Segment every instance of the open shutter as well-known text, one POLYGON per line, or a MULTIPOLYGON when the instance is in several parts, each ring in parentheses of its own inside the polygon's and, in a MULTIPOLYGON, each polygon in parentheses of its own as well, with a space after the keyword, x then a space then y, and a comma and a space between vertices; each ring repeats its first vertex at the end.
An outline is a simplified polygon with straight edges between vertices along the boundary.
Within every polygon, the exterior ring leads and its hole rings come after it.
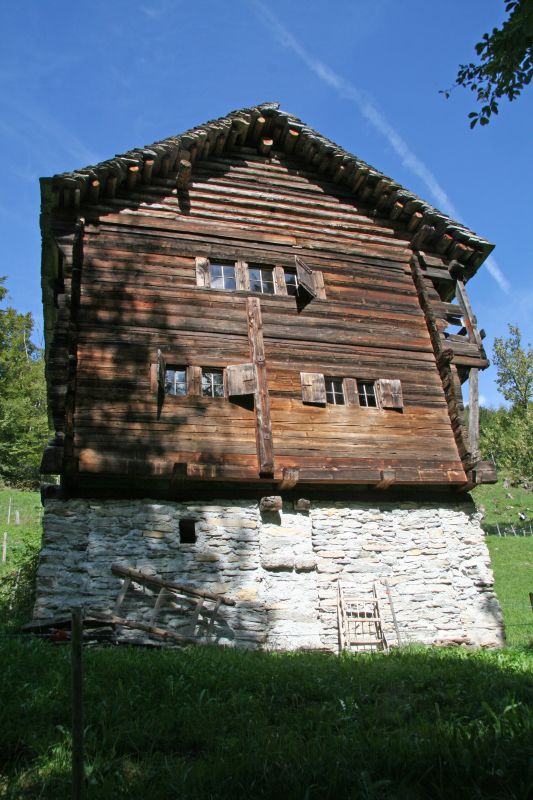
POLYGON ((314 278, 314 274, 310 267, 297 256, 295 256, 296 271, 299 287, 302 287, 311 297, 315 298, 317 295, 314 278))
POLYGON ((210 287, 209 259, 202 257, 196 257, 196 282, 197 286, 204 287, 210 287))
POLYGON ((161 351, 158 348, 157 355, 157 382, 159 391, 163 393, 165 392, 166 368, 166 361, 161 351))
POLYGON ((281 266, 274 266, 274 271, 273 269, 275 288, 275 293, 279 295, 287 295, 287 288, 285 280, 284 268, 281 266))
POLYGON ((238 290, 245 291, 249 290, 249 277, 248 266, 246 262, 242 261, 237 261, 235 264, 235 269, 236 289, 238 290))
POLYGON ((380 405, 382 408, 389 409, 403 409, 403 401, 401 384, 400 380, 394 379, 379 379, 376 383, 380 405))
POLYGON ((326 404, 326 391, 324 375, 317 373, 308 373, 300 372, 302 392, 302 400, 307 403, 322 404, 326 404))
POLYGON ((359 399, 357 387, 357 383, 356 379, 352 378, 344 378, 344 390, 346 402, 349 405, 354 405, 359 406, 359 399))
POLYGON ((191 396, 202 396, 201 386, 202 368, 199 366, 195 366, 189 365, 187 368, 187 394, 191 396))
POLYGON ((227 388, 228 397, 234 396, 238 396, 254 394, 256 390, 256 371, 253 363, 248 363, 237 365, 231 365, 226 368, 227 388))

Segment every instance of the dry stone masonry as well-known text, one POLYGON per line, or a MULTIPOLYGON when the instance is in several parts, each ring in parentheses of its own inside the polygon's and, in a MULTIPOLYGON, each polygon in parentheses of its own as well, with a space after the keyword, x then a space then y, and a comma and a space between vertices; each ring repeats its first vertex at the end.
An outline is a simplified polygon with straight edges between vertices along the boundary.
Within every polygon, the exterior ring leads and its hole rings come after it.
MULTIPOLYGON (((478 645, 503 644, 502 621, 483 533, 473 505, 467 502, 449 505, 417 502, 312 502, 309 513, 299 512, 287 501, 279 511, 260 511, 258 501, 180 502, 141 500, 48 500, 45 504, 43 545, 39 569, 35 618, 47 618, 64 612, 81 603, 88 610, 111 611, 122 583, 110 570, 113 562, 226 596, 236 600, 235 607, 221 606, 215 628, 217 641, 223 645, 251 648, 285 649, 306 648, 338 650, 337 582, 340 578, 346 594, 370 595, 375 582, 381 599, 385 634, 392 646, 397 640, 384 582, 388 581, 402 643, 467 638, 478 645), (180 540, 180 520, 194 520, 196 541, 187 544, 180 540)), ((153 592, 138 585, 120 613, 148 622, 154 603, 153 592)), ((190 633, 190 617, 179 606, 165 609, 165 622, 179 632, 190 633)))

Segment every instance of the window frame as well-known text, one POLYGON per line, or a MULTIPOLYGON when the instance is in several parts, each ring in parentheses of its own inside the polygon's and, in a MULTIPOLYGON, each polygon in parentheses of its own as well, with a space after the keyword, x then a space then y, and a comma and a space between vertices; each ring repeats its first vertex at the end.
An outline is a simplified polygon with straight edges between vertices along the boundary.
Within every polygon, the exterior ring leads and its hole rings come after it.
POLYGON ((257 294, 272 295, 277 295, 274 266, 257 264, 253 264, 247 264, 249 291, 257 294), (261 289, 252 288, 252 271, 259 271, 259 280, 261 289), (264 291, 263 286, 265 284, 270 284, 272 287, 272 291, 264 291), (270 274, 270 280, 264 280, 263 274, 267 270, 270 274))
POLYGON ((209 274, 209 287, 215 290, 231 292, 233 291, 237 291, 237 277, 236 264, 231 262, 219 261, 214 261, 209 260, 208 268, 209 274), (213 283, 214 278, 213 273, 213 269, 217 267, 221 269, 221 275, 217 277, 222 280, 222 286, 214 286, 213 283), (226 286, 226 280, 232 281, 234 285, 233 287, 226 286), (225 270, 229 269, 232 273, 231 277, 225 275, 225 270))
POLYGON ((347 405, 347 401, 345 387, 345 379, 342 377, 325 375, 324 377, 326 394, 326 405, 343 406, 347 405), (339 402, 337 398, 339 396, 343 399, 339 402))
POLYGON ((165 396, 178 397, 183 397, 189 395, 189 379, 187 366, 182 366, 166 365, 165 372, 164 387, 164 392, 165 396), (175 387, 177 382, 175 379, 176 373, 183 373, 183 380, 178 383, 184 387, 184 392, 169 391, 168 386, 169 381, 168 377, 168 373, 173 373, 174 377, 173 383, 175 387))
POLYGON ((200 396, 204 398, 217 399, 224 399, 227 395, 226 389, 225 368, 213 367, 201 367, 200 392, 201 392, 200 396), (204 390, 204 377, 208 375, 221 375, 221 382, 222 394, 215 394, 215 382, 211 379, 211 392, 207 394, 204 390))
POLYGON ((361 408, 374 408, 379 409, 380 407, 379 399, 376 385, 377 381, 374 380, 362 379, 357 378, 356 381, 358 401, 361 408), (372 391, 370 394, 367 390, 368 386, 372 387, 372 391), (368 402, 369 397, 373 399, 373 403, 368 402), (360 391, 362 387, 363 391, 360 391))

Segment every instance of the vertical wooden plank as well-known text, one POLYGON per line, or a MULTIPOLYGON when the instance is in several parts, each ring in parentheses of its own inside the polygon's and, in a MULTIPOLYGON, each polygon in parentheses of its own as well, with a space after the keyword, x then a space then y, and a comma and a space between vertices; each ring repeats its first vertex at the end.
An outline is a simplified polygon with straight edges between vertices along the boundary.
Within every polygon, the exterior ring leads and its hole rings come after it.
POLYGON ((201 387, 202 367, 190 365, 187 368, 187 394, 191 396, 201 396, 201 387))
POLYGON ((72 635, 71 646, 72 690, 72 794, 73 800, 85 800, 84 750, 83 690, 83 662, 82 658, 83 634, 82 612, 80 607, 72 608, 72 622, 71 631, 72 635))
POLYGON ((237 261, 235 265, 235 269, 236 289, 242 291, 248 291, 250 287, 248 267, 247 263, 243 261, 237 261))
POLYGON ((259 469, 260 473, 271 474, 274 469, 274 461, 270 407, 263 337, 261 312, 259 298, 249 296, 246 300, 248 327, 248 336, 251 360, 256 368, 256 389, 254 393, 254 400, 256 423, 256 435, 259 469))
POLYGON ((210 286, 209 259, 202 257, 196 257, 196 280, 197 286, 203 287, 205 288, 210 286))
POLYGON ((326 392, 325 377, 320 373, 314 373, 300 372, 300 376, 302 393, 302 400, 304 403, 319 404, 326 404, 327 397, 326 392))
POLYGON ((281 266, 274 266, 274 273, 275 293, 279 295, 287 295, 287 285, 286 287, 284 268, 281 266))
POLYGON ((476 368, 471 368, 469 375, 469 431, 471 451, 473 460, 479 459, 479 405, 478 382, 478 374, 479 370, 476 368))
POLYGON ((360 405, 357 387, 357 383, 356 379, 352 378, 344 378, 344 392, 347 405, 353 405, 358 406, 360 405))

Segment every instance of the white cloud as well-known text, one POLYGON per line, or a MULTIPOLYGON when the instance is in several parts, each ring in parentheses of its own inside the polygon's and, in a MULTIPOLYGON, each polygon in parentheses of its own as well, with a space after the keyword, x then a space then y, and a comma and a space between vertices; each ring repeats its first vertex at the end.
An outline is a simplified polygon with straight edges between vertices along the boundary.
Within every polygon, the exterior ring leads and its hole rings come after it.
MULTIPOLYGON (((296 54, 319 79, 337 92, 341 98, 351 101, 358 107, 360 113, 386 140, 401 160, 404 167, 416 175, 426 187, 439 209, 457 221, 461 221, 461 215, 436 177, 422 160, 412 151, 407 143, 384 115, 364 93, 317 58, 311 55, 265 4, 260 0, 251 0, 261 21, 269 30, 278 43, 296 54)), ((510 285, 492 255, 486 262, 488 271, 505 293, 510 292, 510 285)))

